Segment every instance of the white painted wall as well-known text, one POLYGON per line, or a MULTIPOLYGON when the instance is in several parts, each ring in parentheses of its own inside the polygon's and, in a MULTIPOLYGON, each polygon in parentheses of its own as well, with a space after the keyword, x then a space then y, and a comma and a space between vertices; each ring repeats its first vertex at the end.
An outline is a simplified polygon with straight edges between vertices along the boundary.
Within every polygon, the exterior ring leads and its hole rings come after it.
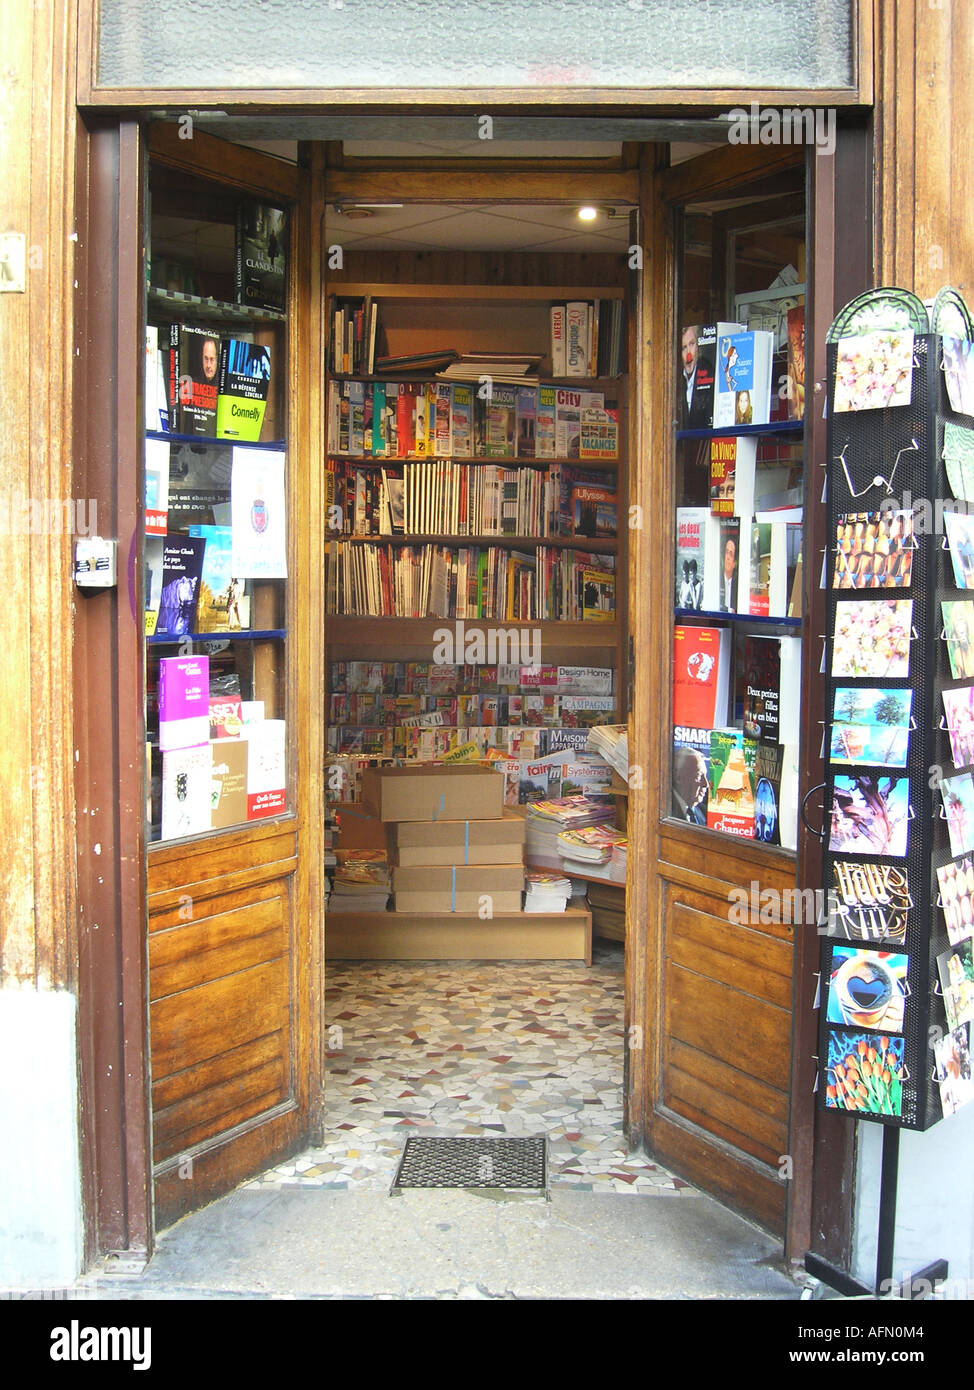
POLYGON ((78 1123, 76 1000, 71 993, 30 989, 4 989, 0 991, 0 1288, 40 1289, 70 1285, 80 1273, 82 1254, 82 1217, 78 1123))
MULTIPOLYGON (((914 1273, 939 1257, 949 1263, 948 1282, 962 1281, 966 1288, 965 1297, 974 1297, 974 1163, 974 1102, 923 1133, 901 1131, 893 1277, 914 1273)), ((882 1126, 864 1122, 859 1124, 854 1243, 854 1274, 872 1286, 875 1278, 882 1126)), ((956 1297, 960 1289, 947 1288, 946 1292, 956 1297)))

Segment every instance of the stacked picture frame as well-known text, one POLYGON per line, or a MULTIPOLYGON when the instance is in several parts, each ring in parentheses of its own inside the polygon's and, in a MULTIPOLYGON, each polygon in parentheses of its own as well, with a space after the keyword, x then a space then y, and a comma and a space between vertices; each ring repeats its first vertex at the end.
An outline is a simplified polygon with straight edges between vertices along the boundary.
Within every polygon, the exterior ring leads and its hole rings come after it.
POLYGON ((830 543, 823 565, 827 618, 822 669, 826 684, 824 854, 818 1100, 823 1108, 896 1128, 926 1130, 974 1096, 970 1058, 974 1003, 974 513, 974 430, 974 334, 966 307, 955 291, 941 291, 930 315, 921 301, 904 290, 877 290, 858 298, 837 315, 828 338, 828 454, 825 495, 830 543))

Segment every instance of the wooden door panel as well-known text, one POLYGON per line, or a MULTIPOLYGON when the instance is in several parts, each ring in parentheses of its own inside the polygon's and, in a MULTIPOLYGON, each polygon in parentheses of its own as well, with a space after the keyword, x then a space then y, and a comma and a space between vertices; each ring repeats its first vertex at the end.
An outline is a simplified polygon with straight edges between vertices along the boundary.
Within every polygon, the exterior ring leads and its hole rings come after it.
POLYGON ((781 1089, 745 1075, 699 1050, 671 1040, 669 1044, 666 1071, 669 1107, 705 1128, 711 1128, 724 1139, 768 1163, 776 1165, 787 1141, 788 1097, 781 1089))
POLYGON ((300 1139, 303 1129, 301 1078, 295 1062, 297 940, 293 904, 296 864, 294 822, 285 822, 172 848, 161 846, 149 855, 149 1016, 152 1069, 151 1097, 157 1222, 164 1224, 252 1175, 255 1166, 270 1166, 300 1139))
MULTIPOLYGON (((734 853, 690 854, 684 828, 661 827, 659 859, 658 1024, 656 1092, 650 1128, 651 1149, 694 1181, 775 1231, 783 1229, 786 1189, 778 1170, 788 1144, 791 1038, 793 925, 749 912, 747 925, 729 919, 731 907, 740 899, 735 888, 750 893, 753 848, 733 847, 734 853)), ((786 857, 776 856, 762 861, 760 887, 783 891, 794 886, 786 857)))

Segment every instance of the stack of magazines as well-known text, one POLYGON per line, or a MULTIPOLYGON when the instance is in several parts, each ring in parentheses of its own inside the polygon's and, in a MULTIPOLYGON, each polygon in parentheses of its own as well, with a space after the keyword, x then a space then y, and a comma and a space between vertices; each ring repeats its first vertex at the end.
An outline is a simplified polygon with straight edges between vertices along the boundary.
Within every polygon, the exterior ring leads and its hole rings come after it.
POLYGON ((337 912, 360 912, 381 911, 387 908, 391 891, 391 879, 385 853, 380 850, 359 849, 355 850, 336 851, 337 866, 334 872, 330 906, 337 912))
POLYGON ((614 800, 590 795, 576 795, 570 797, 539 800, 528 804, 526 834, 526 857, 530 865, 562 871, 563 863, 558 848, 558 836, 562 831, 606 824, 615 818, 614 800))
MULTIPOLYGON (((627 843, 626 833, 604 824, 580 829, 571 829, 559 833, 557 837, 557 850, 562 859, 562 869, 567 874, 586 874, 618 881, 612 870, 613 855, 619 848, 627 843)), ((625 866, 623 861, 622 882, 625 875, 625 866)))
POLYGON ((525 875, 526 889, 524 908, 525 913, 543 913, 564 912, 572 892, 572 884, 570 879, 559 874, 540 871, 532 871, 525 875))
POLYGON ((599 725, 590 729, 586 745, 587 750, 599 754, 616 772, 628 784, 628 746, 627 729, 625 725, 599 725))

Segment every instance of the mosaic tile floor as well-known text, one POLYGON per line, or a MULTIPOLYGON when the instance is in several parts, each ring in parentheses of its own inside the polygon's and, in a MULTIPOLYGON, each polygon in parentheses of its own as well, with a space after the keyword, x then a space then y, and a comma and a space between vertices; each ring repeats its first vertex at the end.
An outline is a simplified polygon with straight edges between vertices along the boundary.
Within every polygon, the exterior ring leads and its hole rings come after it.
POLYGON ((689 1184, 638 1154, 626 1154, 622 1120, 623 1007, 624 976, 621 944, 597 942, 592 967, 570 963, 340 962, 328 966, 325 1027, 327 1036, 326 1143, 266 1173, 247 1187, 300 1184, 329 1188, 389 1191, 406 1136, 414 1132, 432 1136, 548 1135, 551 1186, 657 1195, 697 1195, 689 1184))

